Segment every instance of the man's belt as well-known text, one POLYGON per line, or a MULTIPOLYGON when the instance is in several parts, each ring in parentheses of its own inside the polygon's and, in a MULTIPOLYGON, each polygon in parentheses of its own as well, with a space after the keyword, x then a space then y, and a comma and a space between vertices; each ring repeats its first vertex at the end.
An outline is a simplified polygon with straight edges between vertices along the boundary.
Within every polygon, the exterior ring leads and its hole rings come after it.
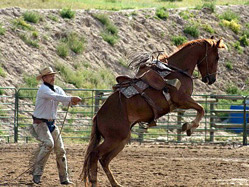
POLYGON ((37 118, 32 115, 34 125, 35 124, 39 124, 44 122, 48 123, 46 122, 53 122, 54 120, 53 119, 49 119, 37 118))

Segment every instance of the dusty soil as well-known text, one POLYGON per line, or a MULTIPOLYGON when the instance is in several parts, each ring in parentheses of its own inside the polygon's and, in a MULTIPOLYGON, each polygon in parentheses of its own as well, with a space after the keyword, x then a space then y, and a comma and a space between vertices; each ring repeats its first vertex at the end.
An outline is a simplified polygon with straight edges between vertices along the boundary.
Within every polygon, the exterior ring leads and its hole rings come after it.
MULTIPOLYGON (((111 167, 116 178, 123 186, 132 187, 149 186, 147 187, 161 186, 241 186, 249 186, 249 154, 248 147, 212 145, 186 145, 146 144, 140 145, 135 143, 126 146, 124 150, 111 162, 111 167)), ((31 175, 25 173, 17 178, 15 178, 28 169, 28 163, 31 153, 35 148, 37 144, 2 144, 0 147, 0 186, 38 186, 33 184, 31 175)), ((76 184, 73 186, 84 186, 78 179, 82 168, 83 156, 86 149, 86 144, 80 145, 66 145, 67 154, 71 179, 76 184)), ((42 180, 42 186, 59 186, 58 174, 55 161, 55 156, 53 153, 48 160, 42 180)), ((100 167, 98 178, 100 187, 105 187, 110 185, 102 169, 100 167)))

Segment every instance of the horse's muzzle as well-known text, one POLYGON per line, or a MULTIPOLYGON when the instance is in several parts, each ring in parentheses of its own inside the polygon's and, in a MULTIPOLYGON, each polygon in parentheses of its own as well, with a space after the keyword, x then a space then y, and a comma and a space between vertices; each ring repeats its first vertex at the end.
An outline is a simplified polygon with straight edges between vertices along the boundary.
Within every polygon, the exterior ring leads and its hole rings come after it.
POLYGON ((202 82, 206 83, 210 85, 212 84, 216 81, 216 77, 211 75, 208 75, 202 78, 202 82))

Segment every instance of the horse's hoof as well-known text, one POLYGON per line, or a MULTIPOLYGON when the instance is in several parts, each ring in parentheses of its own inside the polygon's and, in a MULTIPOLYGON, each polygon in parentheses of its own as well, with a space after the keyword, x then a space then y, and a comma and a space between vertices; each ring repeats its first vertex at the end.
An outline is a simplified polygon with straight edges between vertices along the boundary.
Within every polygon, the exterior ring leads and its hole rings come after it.
POLYGON ((187 135, 187 136, 191 136, 192 132, 193 133, 192 129, 190 129, 186 131, 187 135))
POLYGON ((183 124, 182 127, 182 131, 184 131, 188 130, 188 123, 187 122, 183 124))

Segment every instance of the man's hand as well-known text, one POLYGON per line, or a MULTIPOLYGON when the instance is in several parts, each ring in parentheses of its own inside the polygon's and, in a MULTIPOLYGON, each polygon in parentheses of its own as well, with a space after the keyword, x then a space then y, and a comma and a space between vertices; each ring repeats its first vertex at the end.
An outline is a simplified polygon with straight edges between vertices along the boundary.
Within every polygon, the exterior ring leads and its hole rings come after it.
POLYGON ((71 103, 72 105, 76 105, 83 100, 81 98, 77 96, 73 96, 71 99, 71 103))

